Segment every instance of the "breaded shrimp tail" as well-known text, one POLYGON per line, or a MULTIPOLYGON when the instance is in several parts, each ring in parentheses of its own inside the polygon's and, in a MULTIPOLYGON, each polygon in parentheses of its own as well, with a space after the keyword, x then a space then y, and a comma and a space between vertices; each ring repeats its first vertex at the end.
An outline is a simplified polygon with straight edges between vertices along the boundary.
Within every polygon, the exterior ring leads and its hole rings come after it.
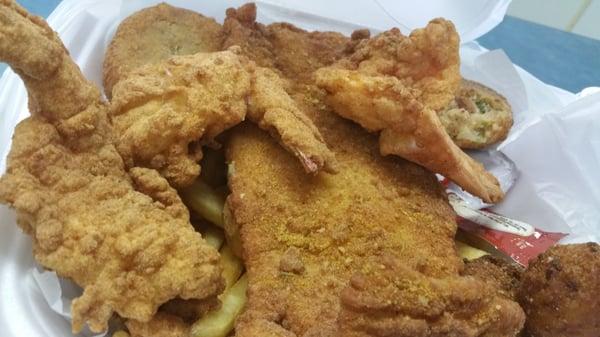
POLYGON ((122 317, 144 322, 150 321, 160 305, 173 298, 202 299, 215 296, 223 289, 218 254, 193 229, 188 220, 188 213, 177 194, 156 171, 134 167, 127 173, 122 159, 113 145, 112 129, 107 117, 107 108, 101 100, 99 90, 85 79, 54 32, 41 19, 30 15, 12 1, 0 0, 0 60, 8 62, 24 81, 28 91, 31 116, 17 126, 9 156, 6 174, 0 178, 0 201, 16 209, 19 226, 32 237, 35 258, 43 266, 73 280, 84 289, 83 295, 74 301, 72 307, 74 333, 80 331, 86 322, 95 333, 107 329, 107 322, 115 311, 122 317))

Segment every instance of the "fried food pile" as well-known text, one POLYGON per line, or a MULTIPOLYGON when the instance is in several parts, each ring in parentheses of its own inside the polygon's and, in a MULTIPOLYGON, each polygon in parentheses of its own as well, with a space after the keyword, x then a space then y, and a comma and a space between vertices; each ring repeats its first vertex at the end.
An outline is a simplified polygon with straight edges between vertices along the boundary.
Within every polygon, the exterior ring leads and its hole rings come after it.
POLYGON ((436 114, 450 105, 460 85, 457 33, 450 22, 439 18, 406 38, 396 28, 373 37, 366 30, 357 31, 350 38, 334 32, 307 32, 284 22, 266 25, 256 22, 256 7, 252 4, 228 10, 223 25, 196 13, 162 4, 135 13, 121 24, 108 49, 104 64, 104 84, 109 102, 102 101, 99 90, 84 78, 53 31, 41 19, 29 15, 11 0, 0 0, 0 59, 9 63, 27 85, 31 115, 16 128, 6 174, 0 179, 0 201, 16 209, 19 224, 32 238, 37 262, 82 286, 84 294, 73 302, 73 330, 78 333, 86 323, 94 331, 104 331, 114 313, 125 321, 117 335, 186 337, 323 336, 469 336, 496 337, 517 336, 526 321, 524 312, 516 301, 522 272, 484 258, 465 266, 455 247, 456 221, 443 188, 434 173, 441 173, 489 203, 503 198, 496 179, 454 145, 436 114))

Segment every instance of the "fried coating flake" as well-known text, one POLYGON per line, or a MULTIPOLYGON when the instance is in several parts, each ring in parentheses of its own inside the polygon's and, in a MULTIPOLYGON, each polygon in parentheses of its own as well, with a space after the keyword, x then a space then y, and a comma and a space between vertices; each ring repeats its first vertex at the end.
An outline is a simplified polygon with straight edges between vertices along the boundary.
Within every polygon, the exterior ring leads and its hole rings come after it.
POLYGON ((73 332, 79 332, 86 322, 94 332, 104 331, 114 311, 123 317, 145 322, 151 320, 159 306, 172 298, 203 299, 214 297, 223 289, 218 253, 203 240, 190 224, 187 211, 174 189, 154 170, 135 167, 126 172, 123 161, 113 144, 113 131, 107 116, 107 107, 101 100, 99 90, 85 79, 54 32, 39 18, 31 16, 12 1, 2 0, 0 6, 0 60, 7 61, 22 78, 28 90, 31 115, 16 127, 5 173, 0 179, 0 201, 16 209, 19 224, 32 238, 35 259, 44 267, 56 271, 59 276, 70 278, 84 289, 83 295, 72 302, 73 332))
POLYGON ((171 6, 165 3, 143 9, 127 17, 119 26, 109 45, 105 56, 103 68, 103 84, 107 97, 112 97, 112 90, 115 84, 125 77, 130 72, 142 65, 156 63, 167 59, 172 56, 194 54, 198 52, 214 52, 220 50, 222 42, 222 27, 212 18, 208 18, 196 12, 171 6))
POLYGON ((118 148, 128 166, 142 166, 157 169, 174 186, 183 187, 191 184, 200 173, 199 160, 202 156, 201 145, 213 143, 216 136, 225 130, 243 121, 248 113, 249 119, 268 131, 287 149, 295 155, 308 173, 315 173, 322 168, 332 173, 334 164, 334 157, 325 144, 319 132, 288 95, 282 86, 282 82, 274 72, 266 68, 257 67, 240 54, 239 48, 232 48, 226 51, 174 57, 163 62, 143 66, 132 72, 114 87, 111 105, 111 116, 118 138, 118 148))
POLYGON ((358 40, 350 55, 342 59, 334 65, 316 70, 316 84, 328 92, 327 103, 331 105, 335 112, 358 123, 371 132, 380 132, 380 152, 384 155, 395 154, 421 165, 452 180, 467 191, 488 202, 497 202, 502 199, 503 193, 496 178, 484 169, 482 165, 468 156, 457 147, 444 129, 435 111, 446 107, 454 96, 460 82, 458 49, 459 39, 452 23, 442 19, 434 19, 424 28, 413 31, 409 37, 403 36, 397 28, 387 31, 373 38, 358 40))
POLYGON ((521 286, 518 293, 519 302, 525 311, 527 318, 524 331, 531 336, 540 337, 561 337, 565 336, 596 337, 600 331, 600 280, 600 246, 596 243, 586 243, 554 246, 531 262, 523 276, 521 286))

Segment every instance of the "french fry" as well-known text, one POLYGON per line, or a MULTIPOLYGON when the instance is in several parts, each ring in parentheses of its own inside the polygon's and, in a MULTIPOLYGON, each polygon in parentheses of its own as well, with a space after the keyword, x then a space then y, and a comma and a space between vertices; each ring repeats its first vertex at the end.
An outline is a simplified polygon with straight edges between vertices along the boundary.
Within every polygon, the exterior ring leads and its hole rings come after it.
POLYGON ((455 241, 458 253, 461 258, 469 260, 473 260, 485 255, 489 255, 488 253, 482 250, 478 249, 460 241, 455 241))
POLYGON ((203 237, 209 245, 213 247, 218 250, 222 247, 225 240, 224 230, 212 225, 205 225, 200 231, 203 237))
POLYGON ((117 331, 111 336, 114 337, 130 337, 130 336, 126 331, 120 330, 118 331, 117 331))
POLYGON ((243 271, 244 266, 242 260, 235 256, 231 249, 229 245, 224 245, 220 251, 221 262, 223 269, 223 277, 225 280, 226 286, 226 290, 233 286, 240 277, 243 271))
POLYGON ((226 195, 218 192, 206 183, 200 180, 196 180, 192 185, 181 190, 180 194, 184 202, 193 210, 205 219, 218 226, 223 228, 223 211, 226 195))
POLYGON ((192 337, 225 337, 233 330, 235 321, 237 317, 243 309, 247 300, 246 293, 248 281, 245 273, 230 289, 226 290, 221 297, 222 305, 220 309, 208 313, 193 324, 191 330, 192 337))

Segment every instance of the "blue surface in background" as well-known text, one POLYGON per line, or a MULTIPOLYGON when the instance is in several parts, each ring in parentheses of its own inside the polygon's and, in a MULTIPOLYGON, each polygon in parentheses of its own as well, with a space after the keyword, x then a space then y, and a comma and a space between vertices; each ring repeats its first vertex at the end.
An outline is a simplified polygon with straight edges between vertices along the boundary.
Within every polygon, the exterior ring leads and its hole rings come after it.
MULTIPOLYGON (((507 16, 502 23, 478 40, 481 45, 489 49, 503 49, 512 61, 545 82, 572 92, 578 92, 582 89, 589 86, 600 86, 600 40, 591 39, 512 17, 507 16)), ((23 6, 32 13, 42 16, 47 17, 58 4, 60 0, 16 0, 23 6)), ((4 66, 0 64, 0 73, 4 66)))
POLYGON ((15 0, 20 4, 27 9, 30 13, 41 16, 45 18, 52 12, 61 1, 62 0, 15 0))
POLYGON ((480 44, 489 49, 503 49, 512 61, 545 82, 572 92, 578 92, 588 86, 600 86, 600 41, 567 32, 562 31, 516 18, 507 16, 504 21, 490 32, 477 40, 480 44))

